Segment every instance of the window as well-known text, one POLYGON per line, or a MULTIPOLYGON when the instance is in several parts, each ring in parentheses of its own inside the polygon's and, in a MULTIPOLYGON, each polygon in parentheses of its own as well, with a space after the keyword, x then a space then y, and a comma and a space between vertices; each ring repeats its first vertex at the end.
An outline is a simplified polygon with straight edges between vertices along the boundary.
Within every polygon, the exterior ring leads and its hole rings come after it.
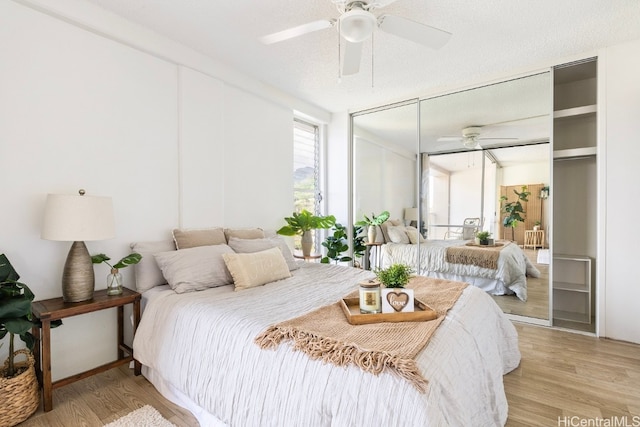
POLYGON ((294 179, 294 202, 295 210, 299 212, 305 209, 316 215, 320 215, 320 203, 322 199, 319 186, 319 145, 319 130, 318 126, 302 121, 298 119, 294 119, 294 124, 293 128, 294 136, 294 162, 293 169, 294 179))
MULTIPOLYGON (((321 215, 321 205, 322 197, 320 189, 320 144, 319 127, 314 124, 306 122, 296 118, 293 125, 294 143, 294 156, 293 175, 294 183, 293 187, 294 193, 294 203, 295 211, 299 212, 304 209, 316 215, 321 215)), ((314 252, 318 253, 320 250, 320 236, 316 233, 316 237, 314 240, 314 252)), ((300 236, 294 237, 294 244, 296 248, 300 248, 300 236)))

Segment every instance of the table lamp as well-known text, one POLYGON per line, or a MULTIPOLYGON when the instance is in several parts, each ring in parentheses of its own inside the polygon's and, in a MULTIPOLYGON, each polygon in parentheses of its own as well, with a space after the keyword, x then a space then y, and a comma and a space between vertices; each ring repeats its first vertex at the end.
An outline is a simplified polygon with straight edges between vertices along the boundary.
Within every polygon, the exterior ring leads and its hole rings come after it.
POLYGON ((43 225, 40 238, 56 241, 69 241, 73 242, 65 263, 62 279, 62 290, 64 302, 78 302, 92 299, 95 286, 94 271, 92 261, 84 241, 101 240, 115 237, 114 215, 111 197, 86 196, 84 190, 80 190, 78 195, 48 194, 46 200, 43 225))

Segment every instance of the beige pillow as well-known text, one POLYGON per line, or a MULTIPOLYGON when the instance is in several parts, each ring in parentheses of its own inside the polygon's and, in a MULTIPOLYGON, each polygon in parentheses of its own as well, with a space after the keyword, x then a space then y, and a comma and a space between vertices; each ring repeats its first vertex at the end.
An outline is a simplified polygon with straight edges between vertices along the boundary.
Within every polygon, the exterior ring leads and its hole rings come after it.
POLYGON ((387 231, 389 238, 392 243, 409 244, 410 242, 409 237, 407 234, 404 226, 388 226, 387 231))
POLYGON ((284 258, 290 271, 300 268, 293 256, 290 249, 285 240, 278 236, 273 236, 273 237, 261 239, 240 239, 232 236, 228 244, 236 253, 252 253, 266 250, 277 246, 281 251, 284 258))
POLYGON ((205 229, 188 229, 184 230, 178 229, 173 229, 173 236, 175 243, 176 249, 186 249, 201 246, 206 246, 222 244, 226 244, 227 242, 225 237, 223 228, 209 228, 205 229))
POLYGON ((405 231, 409 238, 411 244, 417 244, 419 239, 420 243, 425 242, 425 241, 424 237, 419 233, 416 227, 410 226, 405 226, 405 231))
POLYGON ((134 265, 134 273, 137 291, 142 293, 156 286, 166 284, 167 282, 153 255, 160 252, 175 251, 175 244, 173 240, 167 240, 163 241, 141 242, 132 243, 130 247, 132 251, 141 254, 142 258, 139 263, 134 265))
POLYGON ((224 232, 227 242, 233 237, 241 239, 260 239, 265 237, 264 231, 260 228, 245 228, 235 229, 225 228, 224 232))
POLYGON ((233 253, 232 249, 226 244, 201 246, 169 252, 156 253, 154 256, 167 282, 176 293, 181 293, 202 290, 209 288, 232 284, 233 280, 227 268, 223 259, 224 254, 233 253))
POLYGON ((389 219, 383 223, 379 226, 382 233, 383 240, 383 243, 390 242, 391 242, 391 240, 387 230, 389 226, 398 226, 403 225, 403 224, 402 220, 398 219, 389 219))
POLYGON ((234 282, 235 290, 240 290, 260 286, 277 280, 292 277, 284 258, 279 248, 275 247, 264 251, 249 253, 226 253, 222 255, 225 263, 230 272, 234 282))

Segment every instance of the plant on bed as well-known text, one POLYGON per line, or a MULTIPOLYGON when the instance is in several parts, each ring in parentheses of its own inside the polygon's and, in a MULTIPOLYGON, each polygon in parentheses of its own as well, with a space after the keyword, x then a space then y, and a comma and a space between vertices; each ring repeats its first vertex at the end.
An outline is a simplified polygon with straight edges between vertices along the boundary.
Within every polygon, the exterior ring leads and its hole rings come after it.
POLYGON ((142 255, 134 252, 124 257, 114 264, 113 265, 108 262, 111 258, 104 254, 99 254, 91 256, 92 263, 97 264, 104 263, 108 265, 111 269, 110 273, 107 277, 107 295, 118 295, 122 294, 122 277, 119 270, 128 266, 136 264, 142 259, 142 255))
POLYGON ((387 288, 404 288, 410 279, 413 270, 410 266, 403 264, 394 264, 385 269, 375 269, 374 272, 379 281, 387 288))
POLYGON ((313 238, 312 231, 316 229, 328 229, 335 225, 336 220, 333 215, 323 216, 317 216, 306 210, 302 210, 300 213, 294 212, 291 217, 285 217, 286 225, 277 230, 277 234, 288 236, 302 235, 302 240, 301 244, 302 246, 303 256, 309 256, 313 245, 313 238))
POLYGON ((489 244, 489 240, 490 234, 488 231, 481 231, 476 233, 476 238, 478 239, 478 243, 481 245, 487 245, 489 244))
POLYGON ((356 225, 361 226, 368 226, 368 243, 374 243, 376 239, 377 231, 377 227, 384 223, 389 219, 390 215, 389 211, 384 211, 377 216, 373 212, 370 218, 365 215, 363 220, 356 222, 355 226, 356 225))
POLYGON ((321 259, 321 263, 329 263, 331 259, 337 264, 340 262, 348 262, 352 260, 352 258, 348 256, 340 256, 349 249, 348 242, 346 238, 347 229, 342 225, 337 222, 332 229, 333 231, 333 235, 329 235, 322 244, 327 250, 327 255, 321 259))
POLYGON ((502 212, 507 214, 503 220, 503 227, 511 227, 512 231, 512 236, 511 241, 515 240, 515 229, 519 222, 524 222, 525 217, 521 215, 525 213, 521 202, 528 202, 528 197, 531 193, 527 189, 526 185, 522 187, 522 192, 514 191, 517 196, 516 200, 511 202, 507 202, 507 196, 501 196, 502 212))

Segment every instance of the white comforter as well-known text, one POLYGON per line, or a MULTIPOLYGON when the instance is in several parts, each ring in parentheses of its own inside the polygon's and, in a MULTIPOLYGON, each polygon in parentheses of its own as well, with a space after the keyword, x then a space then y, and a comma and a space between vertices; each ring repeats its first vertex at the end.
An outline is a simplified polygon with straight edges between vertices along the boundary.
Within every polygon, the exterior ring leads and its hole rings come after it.
POLYGON ((345 368, 310 359, 301 352, 293 351, 288 344, 282 344, 275 350, 261 350, 252 340, 270 325, 302 314, 320 306, 333 303, 357 287, 357 282, 371 276, 371 272, 340 266, 306 263, 294 272, 294 277, 256 288, 235 292, 231 286, 178 295, 170 289, 155 293, 148 301, 134 340, 134 356, 225 426, 501 426, 506 422, 508 409, 503 387, 503 375, 518 366, 520 359, 516 330, 487 293, 468 286, 417 360, 425 378, 429 380, 428 392, 422 395, 408 382, 390 373, 375 376, 352 366, 345 368))
MULTIPOLYGON (((507 244, 500 252, 497 269, 482 268, 474 265, 449 263, 446 260, 446 251, 448 247, 465 245, 468 241, 462 240, 428 240, 420 245, 420 275, 466 281, 473 283, 475 278, 494 280, 498 282, 489 292, 498 295, 506 293, 515 293, 517 297, 523 301, 527 301, 527 274, 534 277, 539 277, 540 273, 527 257, 523 250, 518 245, 511 243, 507 244)), ((403 263, 412 266, 416 266, 418 261, 418 245, 388 243, 381 246, 381 267, 385 268, 395 263, 403 263)))

